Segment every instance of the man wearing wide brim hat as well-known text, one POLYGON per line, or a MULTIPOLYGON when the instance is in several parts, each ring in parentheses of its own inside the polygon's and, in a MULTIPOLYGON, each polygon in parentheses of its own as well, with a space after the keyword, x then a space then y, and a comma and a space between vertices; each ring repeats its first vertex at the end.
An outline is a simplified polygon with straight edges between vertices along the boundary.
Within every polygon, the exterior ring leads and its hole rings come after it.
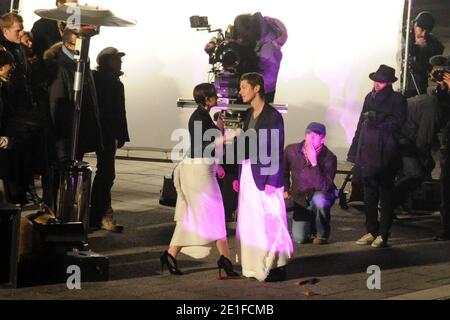
POLYGON ((397 81, 398 79, 395 75, 395 69, 392 68, 386 65, 382 64, 376 72, 373 72, 369 74, 369 78, 375 82, 384 83, 393 83, 397 81))
POLYGON ((356 131, 348 155, 348 161, 353 163, 360 168, 364 189, 364 210, 366 217, 366 234, 355 243, 359 245, 370 245, 375 248, 386 247, 390 232, 393 216, 393 190, 395 176, 400 164, 398 160, 400 159, 398 137, 406 116, 406 100, 404 96, 393 90, 392 85, 397 79, 394 68, 381 64, 377 71, 370 74, 369 78, 374 81, 373 90, 366 96, 356 131), (381 216, 378 220, 378 203, 380 203, 381 216))

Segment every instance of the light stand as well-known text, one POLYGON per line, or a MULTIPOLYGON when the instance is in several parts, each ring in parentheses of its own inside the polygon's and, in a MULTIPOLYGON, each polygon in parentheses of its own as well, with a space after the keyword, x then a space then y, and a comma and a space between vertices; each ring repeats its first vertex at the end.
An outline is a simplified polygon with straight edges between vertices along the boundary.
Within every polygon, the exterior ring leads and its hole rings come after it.
POLYGON ((71 141, 70 146, 70 159, 60 171, 58 204, 56 212, 56 216, 59 224, 82 224, 84 231, 84 240, 87 241, 87 236, 89 228, 89 219, 91 180, 92 170, 88 163, 78 161, 78 147, 81 116, 83 99, 83 93, 86 69, 88 62, 90 42, 91 37, 99 34, 100 26, 121 27, 135 26, 136 22, 117 17, 109 10, 97 7, 69 3, 55 9, 45 10, 36 10, 35 13, 43 18, 67 23, 68 26, 77 30, 76 54, 74 59, 77 64, 74 79, 73 95, 74 107, 71 141))

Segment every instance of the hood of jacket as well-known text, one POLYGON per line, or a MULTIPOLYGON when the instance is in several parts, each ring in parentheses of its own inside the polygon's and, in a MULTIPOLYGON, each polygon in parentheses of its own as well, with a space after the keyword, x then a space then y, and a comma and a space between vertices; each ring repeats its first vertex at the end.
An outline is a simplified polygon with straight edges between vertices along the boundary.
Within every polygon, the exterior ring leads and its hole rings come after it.
POLYGON ((271 42, 275 45, 280 48, 286 43, 288 38, 288 34, 287 29, 283 22, 275 18, 265 16, 263 17, 260 12, 256 13, 255 12, 255 16, 259 18, 260 24, 260 41, 262 44, 271 42))

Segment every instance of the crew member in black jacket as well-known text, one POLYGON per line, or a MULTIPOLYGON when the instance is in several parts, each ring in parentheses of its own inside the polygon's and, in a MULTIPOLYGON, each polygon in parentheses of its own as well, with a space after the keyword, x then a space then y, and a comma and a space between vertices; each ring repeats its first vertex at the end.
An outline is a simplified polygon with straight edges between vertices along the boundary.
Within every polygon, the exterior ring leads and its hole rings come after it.
POLYGON ((130 142, 128 131, 125 106, 125 99, 124 86, 120 79, 123 74, 122 69, 122 59, 125 54, 112 47, 107 47, 100 52, 97 58, 98 65, 97 70, 93 71, 98 100, 103 142, 103 150, 97 153, 97 171, 94 179, 91 200, 91 211, 90 215, 91 223, 104 229, 114 232, 122 232, 123 226, 116 224, 113 218, 113 211, 111 201, 111 191, 115 177, 115 157, 117 148, 122 148, 126 142, 130 142))

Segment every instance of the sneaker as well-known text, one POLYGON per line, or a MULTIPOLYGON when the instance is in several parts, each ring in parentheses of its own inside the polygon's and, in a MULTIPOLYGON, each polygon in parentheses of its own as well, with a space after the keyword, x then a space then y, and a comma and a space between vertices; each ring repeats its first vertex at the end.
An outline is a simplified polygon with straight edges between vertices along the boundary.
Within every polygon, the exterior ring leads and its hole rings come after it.
POLYGON ((108 217, 104 217, 102 220, 102 227, 100 227, 104 230, 110 231, 115 233, 119 233, 123 232, 124 228, 123 226, 116 223, 112 218, 108 217))
POLYGON ((327 238, 317 237, 313 239, 312 243, 315 245, 323 245, 328 243, 328 239, 327 238))
POLYGON ((379 236, 372 242, 371 247, 376 248, 380 248, 387 247, 387 241, 386 241, 381 237, 383 236, 379 236))
POLYGON ((370 233, 369 233, 365 235, 358 240, 356 242, 357 245, 370 245, 375 241, 375 237, 370 233))

